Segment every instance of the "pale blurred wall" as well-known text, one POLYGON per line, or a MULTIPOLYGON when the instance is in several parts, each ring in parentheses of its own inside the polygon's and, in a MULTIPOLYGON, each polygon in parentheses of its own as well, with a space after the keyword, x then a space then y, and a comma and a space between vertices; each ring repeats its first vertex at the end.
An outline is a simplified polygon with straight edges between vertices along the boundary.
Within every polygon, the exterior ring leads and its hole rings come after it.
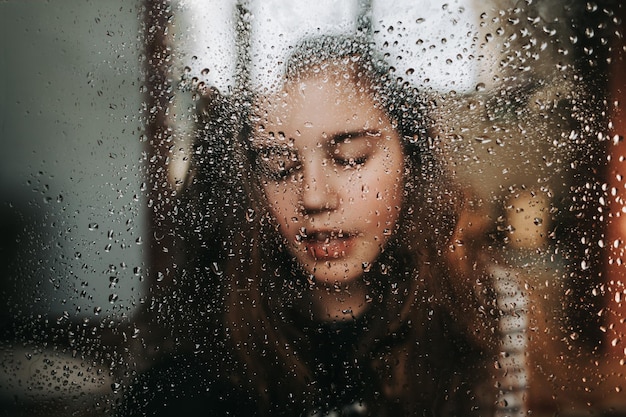
POLYGON ((100 310, 99 316, 117 318, 132 313, 141 296, 140 268, 144 269, 144 219, 140 186, 143 181, 141 172, 142 94, 140 22, 142 17, 138 1, 118 0, 96 1, 32 1, 11 0, 0 2, 0 141, 3 150, 0 154, 0 228, 2 239, 1 295, 4 313, 8 318, 40 314, 54 318, 90 317, 100 310))

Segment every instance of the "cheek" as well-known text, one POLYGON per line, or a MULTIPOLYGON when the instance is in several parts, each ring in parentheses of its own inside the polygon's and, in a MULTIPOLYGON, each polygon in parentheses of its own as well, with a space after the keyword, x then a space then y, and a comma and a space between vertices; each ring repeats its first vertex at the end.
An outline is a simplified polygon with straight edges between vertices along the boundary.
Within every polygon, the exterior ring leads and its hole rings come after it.
POLYGON ((376 211, 378 218, 377 228, 384 229, 394 230, 399 218, 400 212, 404 202, 404 196, 403 187, 404 183, 403 164, 394 164, 393 166, 380 173, 372 183, 376 189, 372 194, 371 198, 376 198, 371 203, 372 209, 376 211))
POLYGON ((379 179, 375 196, 376 199, 375 204, 380 217, 385 219, 385 222, 391 222, 395 223, 403 205, 403 192, 402 188, 403 182, 402 178, 389 174, 384 174, 379 179))
POLYGON ((344 206, 344 220, 349 224, 360 224, 368 234, 381 237, 385 234, 385 230, 395 230, 403 202, 402 181, 389 174, 370 175, 364 176, 353 182, 348 193, 352 196, 352 203, 344 206))
POLYGON ((384 172, 380 174, 379 178, 380 186, 382 193, 381 199, 390 210, 397 213, 402 205, 404 193, 403 189, 406 180, 405 175, 405 170, 404 155, 399 145, 395 144, 396 146, 390 152, 387 159, 384 164, 384 172))
POLYGON ((367 207, 371 214, 375 211, 382 215, 386 212, 397 212, 403 202, 404 168, 403 160, 387 159, 379 161, 373 161, 372 167, 361 170, 359 173, 354 175, 352 179, 349 193, 352 198, 352 206, 358 209, 367 207))
POLYGON ((292 186, 281 184, 268 184, 263 187, 266 199, 269 205, 270 212, 274 219, 280 226, 281 233, 289 229, 297 210, 297 197, 292 186))

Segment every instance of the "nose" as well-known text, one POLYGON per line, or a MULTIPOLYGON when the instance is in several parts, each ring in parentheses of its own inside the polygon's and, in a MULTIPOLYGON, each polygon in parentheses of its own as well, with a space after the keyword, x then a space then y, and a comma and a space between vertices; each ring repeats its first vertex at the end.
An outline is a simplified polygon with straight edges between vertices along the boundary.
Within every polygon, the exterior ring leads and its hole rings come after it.
POLYGON ((339 196, 335 179, 332 172, 326 169, 326 164, 322 161, 315 162, 311 161, 303 167, 302 175, 301 194, 301 201, 304 214, 313 214, 326 211, 332 211, 337 209, 339 204, 339 196))

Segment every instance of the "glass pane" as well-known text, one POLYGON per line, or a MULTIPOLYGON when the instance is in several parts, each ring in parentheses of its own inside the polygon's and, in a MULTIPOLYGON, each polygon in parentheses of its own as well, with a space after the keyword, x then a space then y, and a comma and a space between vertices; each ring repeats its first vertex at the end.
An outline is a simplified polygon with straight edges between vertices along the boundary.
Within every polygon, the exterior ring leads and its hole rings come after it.
POLYGON ((537 415, 620 415, 626 412, 622 376, 624 352, 623 205, 623 5, 618 1, 394 1, 373 0, 298 2, 283 0, 157 1, 79 3, 6 1, 0 5, 2 40, 1 126, 6 150, 1 168, 2 332, 0 406, 9 415, 169 415, 173 414, 339 416, 438 415, 518 416, 537 415))
POLYGON ((145 298, 145 218, 143 151, 142 90, 144 84, 140 61, 144 49, 140 38, 141 14, 139 2, 31 2, 11 1, 0 4, 0 108, 0 138, 3 148, 0 165, 0 227, 1 287, 0 407, 5 415, 106 415, 111 408, 112 385, 118 380, 117 370, 127 364, 119 361, 123 356, 123 331, 145 298))

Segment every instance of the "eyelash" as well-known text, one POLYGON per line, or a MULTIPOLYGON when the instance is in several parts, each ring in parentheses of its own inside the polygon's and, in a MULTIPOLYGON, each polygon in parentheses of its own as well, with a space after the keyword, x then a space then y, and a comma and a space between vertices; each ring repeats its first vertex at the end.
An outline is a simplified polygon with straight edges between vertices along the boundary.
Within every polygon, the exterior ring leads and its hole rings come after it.
MULTIPOLYGON (((265 154, 262 153, 257 153, 255 157, 256 161, 256 167, 263 177, 271 181, 283 181, 300 170, 302 165, 299 163, 286 169, 284 164, 279 163, 279 168, 277 169, 272 168, 269 163, 266 163, 261 160, 265 154)), ((358 157, 343 158, 339 156, 335 156, 330 158, 335 166, 341 167, 345 169, 354 169, 359 168, 365 165, 369 159, 369 155, 363 155, 358 157)))
POLYGON ((357 158, 343 158, 337 157, 333 158, 333 159, 337 165, 348 168, 357 168, 362 166, 368 161, 368 156, 364 155, 357 158))
POLYGON ((299 169, 300 165, 299 166, 287 169, 281 167, 278 171, 267 168, 263 171, 263 173, 267 179, 274 181, 282 181, 286 179, 293 174, 299 169))

